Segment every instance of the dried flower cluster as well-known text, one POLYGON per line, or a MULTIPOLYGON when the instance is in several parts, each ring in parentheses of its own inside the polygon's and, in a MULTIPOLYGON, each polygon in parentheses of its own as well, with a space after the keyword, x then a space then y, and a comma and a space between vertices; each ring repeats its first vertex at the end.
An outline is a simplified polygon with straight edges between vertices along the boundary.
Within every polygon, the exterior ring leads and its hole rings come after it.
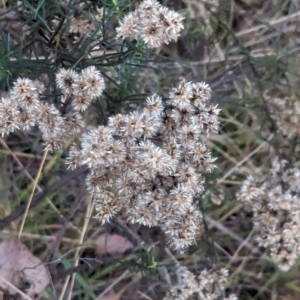
POLYGON ((262 180, 249 176, 244 182, 238 196, 240 200, 244 202, 246 208, 253 213, 253 224, 256 235, 256 240, 261 247, 270 247, 271 255, 281 270, 287 271, 291 268, 300 252, 300 204, 299 200, 300 192, 300 170, 296 168, 287 169, 287 162, 275 158, 272 164, 269 174, 262 180))
POLYGON ((226 300, 237 300, 236 295, 232 294, 227 297, 224 296, 225 287, 228 277, 228 270, 224 268, 216 271, 210 270, 204 270, 197 276, 184 267, 180 267, 180 273, 181 281, 178 285, 173 287, 162 300, 190 300, 194 299, 209 300, 219 299, 226 300))
POLYGON ((62 102, 66 107, 69 103, 72 108, 66 113, 62 113, 52 104, 44 103, 41 99, 45 87, 41 81, 33 81, 26 78, 19 78, 15 83, 7 98, 2 98, 0 104, 0 129, 2 135, 11 133, 16 129, 28 130, 36 125, 38 126, 42 134, 46 149, 51 150, 60 148, 65 140, 71 136, 80 132, 85 125, 79 112, 85 110, 90 104, 92 100, 101 95, 104 88, 104 81, 99 71, 92 66, 82 70, 80 74, 72 70, 61 69, 56 75, 57 84, 63 91, 62 102))
POLYGON ((74 145, 70 149, 68 163, 72 169, 80 165, 87 165, 90 169, 90 173, 87 178, 87 187, 95 199, 98 216, 102 223, 107 222, 122 210, 129 222, 141 224, 148 226, 160 226, 169 237, 172 248, 180 252, 195 242, 195 235, 201 226, 200 222, 202 217, 195 201, 196 196, 205 189, 200 174, 210 172, 215 167, 214 160, 206 147, 200 140, 202 135, 217 132, 219 124, 219 109, 207 103, 211 95, 211 90, 206 83, 192 83, 182 80, 177 87, 172 89, 169 95, 169 99, 165 105, 159 95, 153 95, 147 99, 145 108, 140 112, 136 111, 126 115, 117 115, 109 118, 108 126, 101 126, 86 133, 81 139, 81 150, 74 145))
POLYGON ((87 68, 82 70, 80 74, 72 70, 61 69, 56 75, 56 81, 57 85, 63 92, 65 94, 62 101, 64 103, 70 102, 72 108, 76 111, 84 111, 90 106, 91 102, 101 95, 105 87, 105 83, 103 78, 100 72, 93 66, 87 68))
POLYGON ((272 102, 270 102, 270 110, 274 119, 277 123, 278 127, 284 135, 291 137, 296 135, 300 133, 300 105, 299 101, 295 101, 295 100, 288 97, 284 98, 278 98, 272 99, 272 102))
POLYGON ((117 29, 118 37, 135 39, 140 38, 146 43, 149 48, 158 48, 163 44, 167 44, 173 40, 177 40, 180 32, 183 28, 183 17, 175 11, 170 10, 166 7, 160 5, 158 1, 154 0, 144 0, 134 12, 131 12, 125 16, 121 24, 117 29))
MULTIPOLYGON (((60 38, 65 42, 67 49, 73 50, 77 48, 83 44, 89 36, 96 33, 98 29, 97 23, 100 22, 103 16, 103 8, 94 7, 92 6, 93 9, 91 11, 91 7, 81 2, 77 6, 75 5, 76 10, 70 12, 73 13, 68 16, 65 20, 63 24, 61 24, 61 17, 54 18, 51 22, 51 28, 53 32, 57 32, 55 31, 62 26, 62 30, 60 30, 63 34, 60 38)), ((62 5, 68 5, 68 1, 66 3, 62 3, 62 5)), ((68 6, 68 14, 71 7, 68 6)), ((92 48, 93 44, 89 46, 92 48)))

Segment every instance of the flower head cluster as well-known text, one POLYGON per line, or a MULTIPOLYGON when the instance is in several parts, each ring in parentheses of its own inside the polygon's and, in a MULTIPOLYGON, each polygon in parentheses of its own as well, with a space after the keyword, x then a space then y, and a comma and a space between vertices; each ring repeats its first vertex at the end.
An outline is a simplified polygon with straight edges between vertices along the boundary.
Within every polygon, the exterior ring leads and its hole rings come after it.
POLYGON ((141 38, 146 43, 149 48, 158 48, 163 44, 167 44, 173 40, 177 40, 180 32, 183 28, 183 17, 175 11, 170 10, 166 7, 160 5, 158 1, 154 0, 144 0, 135 11, 126 15, 120 25, 117 29, 118 37, 127 38, 141 38))
POLYGON ((129 222, 141 224, 147 226, 160 226, 169 237, 169 241, 172 247, 180 252, 185 250, 188 246, 195 243, 195 236, 201 225, 201 214, 195 202, 195 197, 204 190, 204 183, 200 174, 210 172, 214 167, 215 160, 201 140, 202 135, 217 131, 219 123, 218 117, 219 109, 206 103, 210 99, 211 91, 209 86, 204 83, 193 84, 182 80, 179 85, 170 92, 170 96, 166 105, 158 95, 153 95, 147 99, 145 108, 141 112, 136 111, 126 115, 117 115, 109 118, 108 126, 101 126, 86 133, 81 139, 81 148, 71 146, 68 162, 73 169, 79 165, 86 165, 91 169, 87 179, 87 186, 96 201, 97 215, 102 223, 107 222, 121 211, 125 214, 129 222))
POLYGON ((184 267, 180 267, 181 282, 177 285, 172 288, 162 300, 184 300, 197 299, 206 300, 208 299, 213 300, 217 299, 232 300, 237 300, 238 298, 233 294, 232 294, 225 298, 225 284, 227 283, 228 275, 228 270, 224 268, 216 271, 212 270, 204 270, 197 276, 184 267))
POLYGON ((300 192, 300 170, 295 168, 291 169, 287 168, 286 161, 282 161, 275 159, 272 164, 272 168, 263 181, 250 176, 245 180, 238 196, 240 200, 244 202, 247 209, 253 213, 253 225, 256 232, 256 240, 260 246, 270 248, 272 257, 281 269, 285 271, 289 270, 293 265, 297 257, 300 253, 300 204, 299 200, 300 192))
MULTIPOLYGON (((77 6, 74 2, 74 11, 70 10, 70 6, 68 6, 67 12, 73 13, 70 17, 70 14, 65 20, 63 24, 61 24, 61 18, 51 20, 52 24, 51 25, 53 32, 62 26, 62 30, 59 31, 63 33, 62 34, 61 39, 65 41, 66 47, 71 50, 73 50, 80 46, 86 41, 87 37, 91 36, 92 34, 96 34, 97 28, 97 22, 100 22, 103 16, 103 8, 99 8, 95 6, 91 6, 94 8, 92 10, 83 3, 82 2, 78 2, 77 6)), ((68 5, 68 0, 65 4, 64 2, 63 5, 68 5)))
POLYGON ((11 133, 16 129, 28 130, 37 125, 42 133, 46 145, 46 149, 51 150, 60 148, 63 142, 69 137, 78 133, 83 129, 84 125, 82 118, 78 111, 85 110, 95 97, 100 96, 104 87, 104 81, 99 72, 93 67, 88 67, 78 74, 75 71, 62 69, 56 74, 56 80, 63 93, 62 100, 66 106, 69 102, 74 109, 62 114, 53 104, 44 103, 41 99, 42 94, 45 89, 43 83, 25 78, 19 78, 15 83, 7 98, 3 98, 0 102, 0 130, 2 135, 11 133))
POLYGON ((300 133, 300 102, 294 99, 286 98, 274 98, 270 104, 270 110, 274 119, 282 133, 287 136, 294 136, 300 133))
POLYGON ((63 102, 70 102, 72 107, 76 111, 84 111, 90 106, 91 102, 101 95, 105 87, 105 83, 100 71, 97 70, 95 66, 90 66, 90 67, 83 69, 80 74, 72 70, 60 69, 56 76, 56 81, 57 85, 65 94, 65 99, 63 99, 63 102))

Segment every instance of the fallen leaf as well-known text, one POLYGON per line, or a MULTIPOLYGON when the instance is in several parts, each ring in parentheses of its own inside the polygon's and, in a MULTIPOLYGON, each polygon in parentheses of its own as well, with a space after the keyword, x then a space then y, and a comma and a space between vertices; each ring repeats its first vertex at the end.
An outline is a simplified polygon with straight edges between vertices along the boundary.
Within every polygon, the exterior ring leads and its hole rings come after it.
POLYGON ((26 35, 28 35, 29 29, 28 25, 23 21, 21 20, 20 15, 17 11, 13 10, 8 10, 0 9, 0 29, 5 32, 10 34, 11 36, 19 41, 23 40, 26 35))
MULTIPOLYGON (((45 287, 49 284, 50 280, 46 267, 42 263, 40 259, 34 256, 24 244, 17 238, 10 238, 0 244, 0 276, 22 291, 30 297, 34 298, 42 292, 45 287)), ((11 295, 15 295, 17 292, 0 279, 0 289, 4 290, 11 295)))
POLYGON ((98 255, 111 254, 121 254, 128 250, 133 248, 134 247, 132 243, 128 240, 125 238, 121 236, 116 234, 112 234, 104 233, 97 238, 95 242, 96 246, 96 252, 98 255))

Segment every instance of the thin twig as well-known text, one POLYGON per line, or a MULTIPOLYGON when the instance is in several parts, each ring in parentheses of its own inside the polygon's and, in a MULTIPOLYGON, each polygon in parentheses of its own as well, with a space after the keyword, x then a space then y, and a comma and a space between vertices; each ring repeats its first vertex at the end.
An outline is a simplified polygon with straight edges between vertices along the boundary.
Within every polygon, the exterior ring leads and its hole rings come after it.
POLYGON ((269 144, 267 143, 272 139, 274 135, 273 134, 268 138, 268 142, 264 142, 261 144, 259 146, 246 156, 240 161, 232 168, 220 179, 217 182, 217 184, 219 184, 223 182, 223 180, 224 180, 229 176, 239 167, 244 163, 250 159, 250 157, 251 157, 255 154, 265 146, 269 144))
POLYGON ((252 244, 248 241, 246 241, 242 238, 240 237, 231 230, 219 222, 213 219, 206 215, 205 218, 205 219, 210 226, 210 227, 214 227, 216 228, 225 234, 230 236, 241 244, 243 244, 243 246, 249 250, 254 252, 255 253, 260 253, 259 249, 252 244))
MULTIPOLYGON (((87 207, 85 220, 84 223, 79 242, 80 245, 84 244, 83 243, 84 237, 87 230, 88 225, 90 220, 94 205, 94 201, 90 195, 89 200, 89 202, 87 207)), ((65 292, 71 276, 69 274, 66 278, 62 291, 60 295, 59 300, 62 300, 64 296, 65 292)), ((72 280, 71 280, 69 292, 68 299, 71 299, 72 295, 75 278, 76 274, 74 273, 72 276, 72 280)), ((75 262, 74 267, 77 267, 79 262, 79 254, 81 249, 79 246, 76 250, 74 257, 75 258, 75 262)))
POLYGON ((48 150, 47 148, 44 152, 44 153, 40 166, 34 182, 31 194, 27 203, 27 204, 24 216, 23 217, 19 232, 18 236, 19 236, 20 239, 24 226, 28 213, 33 197, 34 194, 40 177, 48 152, 48 150))
POLYGON ((244 30, 237 32, 236 35, 238 37, 263 29, 269 26, 273 26, 288 21, 290 21, 295 18, 296 20, 300 17, 300 13, 299 11, 292 14, 271 20, 270 21, 265 23, 266 24, 261 24, 244 30))
MULTIPOLYGON (((127 269, 126 271, 111 283, 99 296, 99 300, 100 299, 105 295, 117 284, 129 274, 129 272, 127 269)), ((118 296, 119 294, 121 297, 121 295, 124 291, 124 289, 122 289, 122 293, 120 295, 118 292, 118 296)))
POLYGON ((241 250, 245 245, 245 244, 249 243, 251 238, 254 233, 254 230, 252 230, 244 241, 240 244, 238 248, 235 252, 233 256, 232 256, 230 260, 227 264, 226 268, 228 269, 230 265, 231 264, 235 261, 239 254, 239 253, 241 250))
POLYGON ((142 297, 147 300, 153 300, 153 299, 149 297, 149 296, 145 294, 140 291, 138 291, 138 294, 142 297))
MULTIPOLYGON (((13 158, 20 168, 24 171, 26 176, 33 182, 34 182, 34 179, 26 169, 19 159, 18 158, 16 153, 12 151, 2 138, 0 136, 0 142, 7 151, 13 158)), ((54 211, 63 219, 65 219, 65 218, 55 206, 52 202, 49 197, 46 197, 45 199, 54 211)), ((68 221, 68 226, 78 232, 80 232, 80 231, 73 223, 69 222, 68 221)), ((36 188, 39 192, 42 192, 43 191, 41 187, 38 184, 36 188)), ((38 156, 34 156, 34 158, 44 159, 43 158, 43 157, 38 156)), ((21 153, 20 153, 20 154, 24 155, 21 153)))
POLYGON ((19 289, 14 285, 12 284, 0 275, 0 281, 2 281, 8 286, 12 289, 14 290, 23 297, 23 299, 29 300, 33 300, 32 298, 25 294, 19 289))
MULTIPOLYGON (((31 209, 35 207, 45 200, 45 198, 52 194, 57 192, 60 188, 67 184, 75 177, 77 177, 83 174, 85 174, 86 170, 86 169, 81 167, 73 171, 69 172, 65 175, 61 177, 58 181, 53 184, 49 186, 45 186, 44 191, 36 195, 32 201, 30 208, 31 209)), ((26 206, 25 205, 21 205, 18 207, 7 216, 2 219, 0 219, 0 231, 6 228, 10 223, 14 221, 20 217, 24 214, 26 210, 26 206)))

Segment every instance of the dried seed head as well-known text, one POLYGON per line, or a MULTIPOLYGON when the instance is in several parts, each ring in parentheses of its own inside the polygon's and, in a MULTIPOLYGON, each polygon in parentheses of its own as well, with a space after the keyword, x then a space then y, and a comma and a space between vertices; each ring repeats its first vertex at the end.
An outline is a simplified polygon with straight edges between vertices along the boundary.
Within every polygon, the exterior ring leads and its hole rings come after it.
POLYGON ((78 81, 79 74, 74 71, 75 70, 67 69, 69 70, 61 68, 56 74, 56 82, 58 87, 62 89, 63 92, 70 95, 73 93, 75 86, 75 82, 78 81))

